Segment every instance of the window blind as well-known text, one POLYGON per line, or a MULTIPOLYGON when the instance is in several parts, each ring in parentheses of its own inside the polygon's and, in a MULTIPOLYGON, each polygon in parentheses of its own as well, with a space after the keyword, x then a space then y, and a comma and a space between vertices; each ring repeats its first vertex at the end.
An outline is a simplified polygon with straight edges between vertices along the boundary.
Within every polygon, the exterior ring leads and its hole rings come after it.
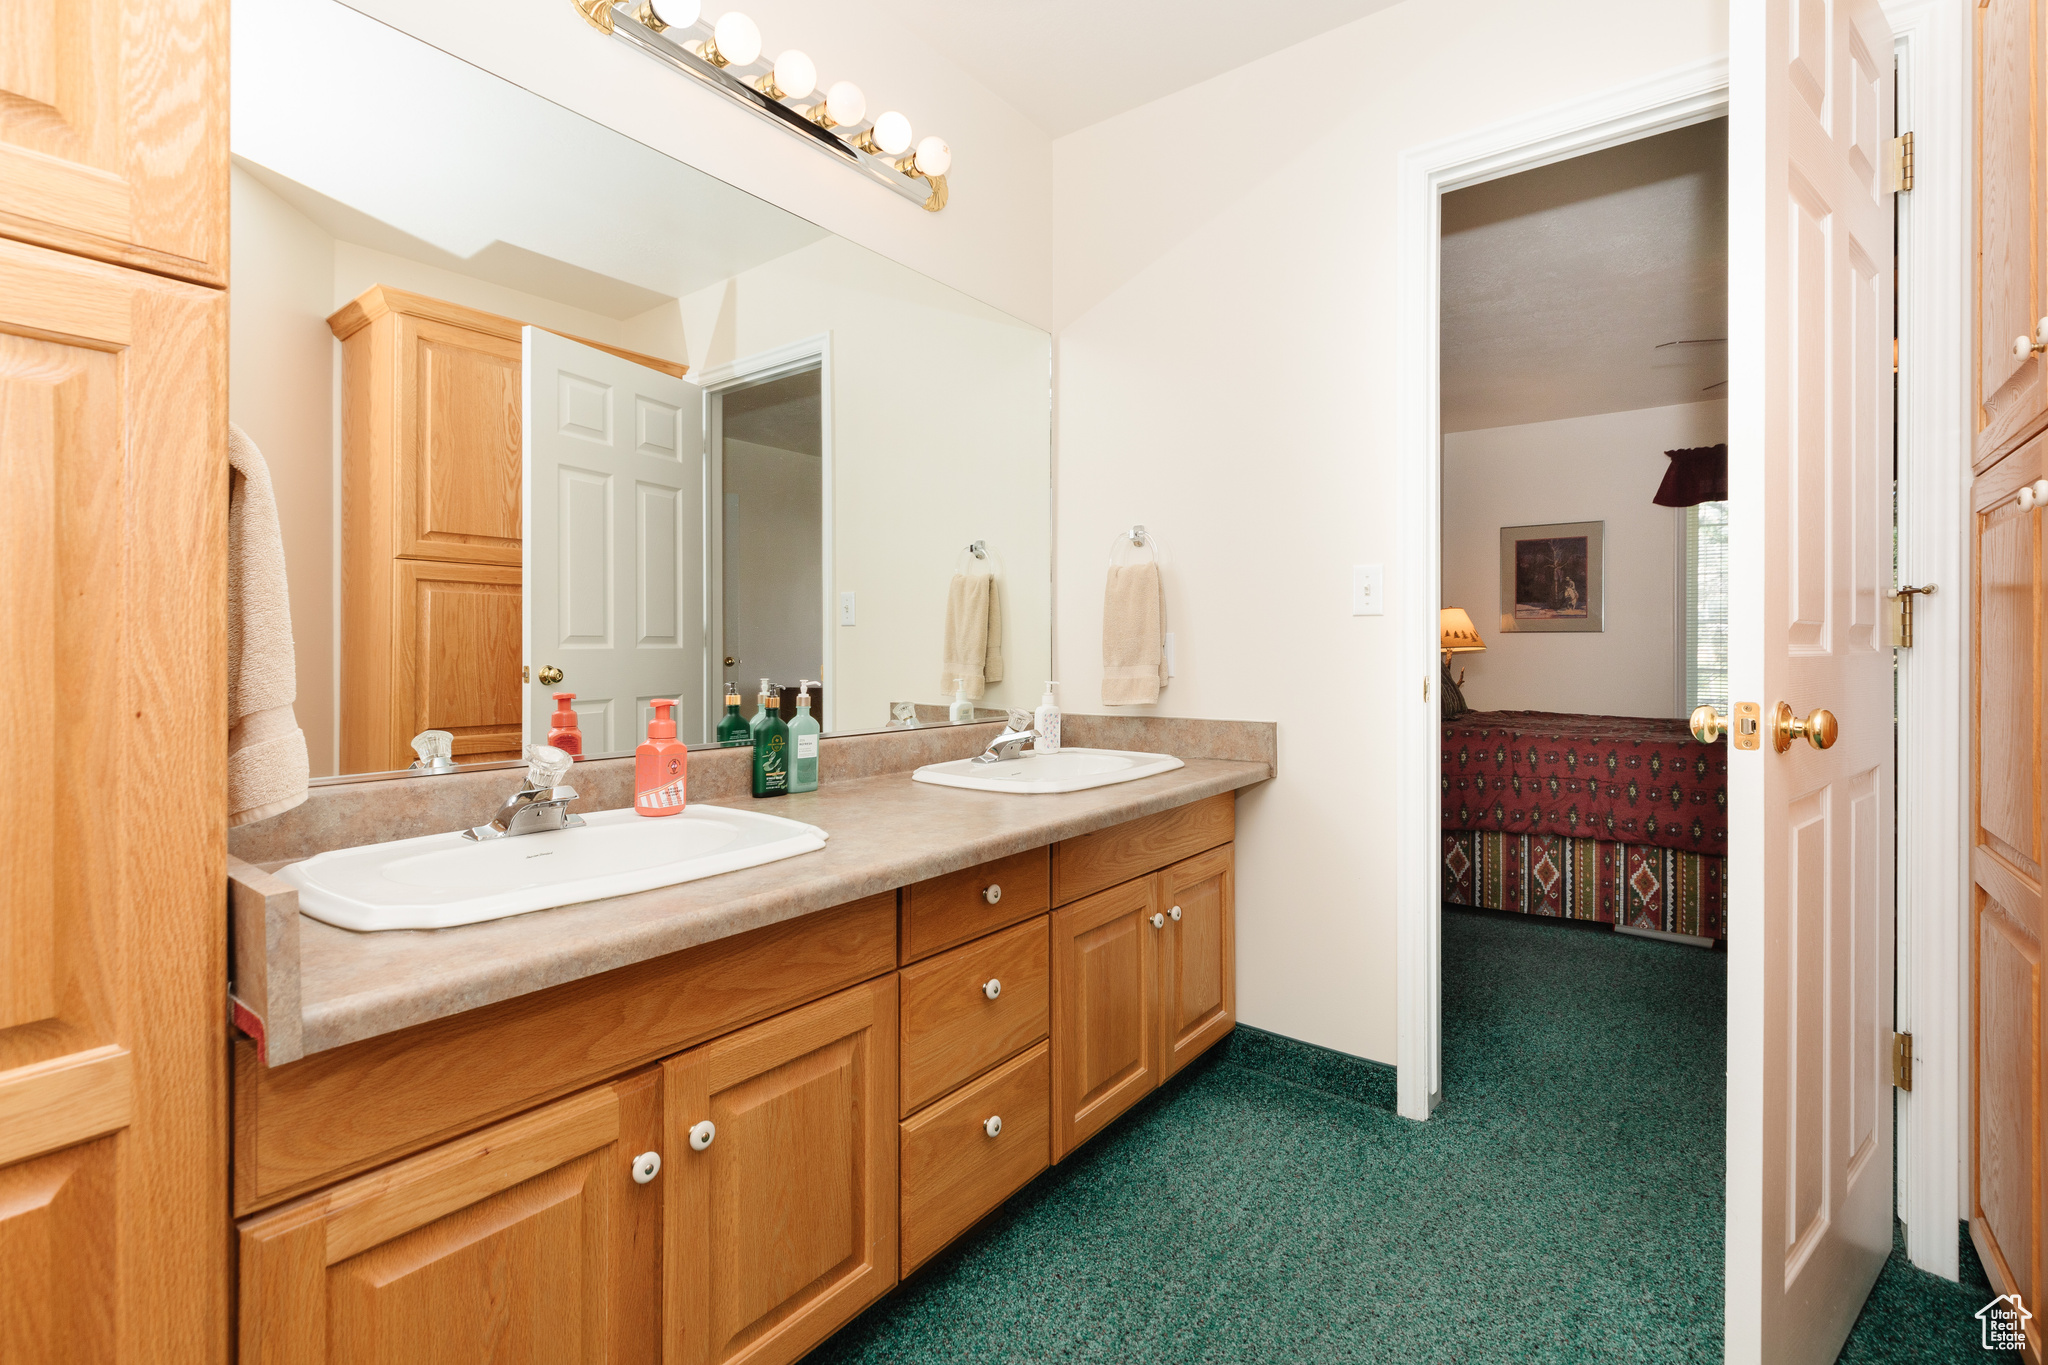
POLYGON ((1729 712, 1728 657, 1728 503, 1706 502, 1687 508, 1685 520, 1685 684, 1687 709, 1710 703, 1725 713, 1729 712))

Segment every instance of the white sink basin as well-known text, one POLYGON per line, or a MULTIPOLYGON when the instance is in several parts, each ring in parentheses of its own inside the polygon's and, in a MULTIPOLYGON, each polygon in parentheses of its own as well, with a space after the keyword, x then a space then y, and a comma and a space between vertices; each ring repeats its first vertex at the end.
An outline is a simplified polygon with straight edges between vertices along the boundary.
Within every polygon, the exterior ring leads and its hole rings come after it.
POLYGON ((914 771, 914 781, 984 791, 1039 794, 1071 792, 1140 779, 1183 767, 1183 761, 1166 754, 1074 748, 1064 748, 1053 754, 1028 753, 1016 759, 983 764, 970 759, 925 766, 914 771))
POLYGON ((428 929, 450 927, 687 882, 822 849, 829 835, 815 826, 757 812, 693 805, 677 816, 644 818, 629 808, 588 814, 581 827, 486 841, 472 841, 454 832, 331 851, 283 868, 277 875, 299 889, 302 913, 351 930, 428 929))

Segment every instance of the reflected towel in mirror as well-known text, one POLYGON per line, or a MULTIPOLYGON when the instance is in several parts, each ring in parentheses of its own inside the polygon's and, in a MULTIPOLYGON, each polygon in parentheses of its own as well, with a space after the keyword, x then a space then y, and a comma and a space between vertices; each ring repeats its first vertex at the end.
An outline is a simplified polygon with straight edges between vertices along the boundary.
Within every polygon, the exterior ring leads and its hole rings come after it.
POLYGON ((952 698, 958 683, 965 682, 964 695, 971 700, 981 699, 988 685, 1003 680, 1000 594, 995 577, 985 573, 955 573, 949 586, 945 619, 941 680, 942 696, 952 698))
POLYGON ((228 455, 231 468, 228 526, 227 639, 228 677, 228 822, 232 827, 268 818, 299 805, 307 797, 309 766, 305 737, 295 718, 296 668, 281 530, 268 469, 258 448, 238 426, 229 425, 228 455))
POLYGON ((1163 581, 1155 561, 1109 567, 1104 607, 1102 701, 1108 706, 1155 704, 1167 679, 1164 645, 1164 614, 1163 581))

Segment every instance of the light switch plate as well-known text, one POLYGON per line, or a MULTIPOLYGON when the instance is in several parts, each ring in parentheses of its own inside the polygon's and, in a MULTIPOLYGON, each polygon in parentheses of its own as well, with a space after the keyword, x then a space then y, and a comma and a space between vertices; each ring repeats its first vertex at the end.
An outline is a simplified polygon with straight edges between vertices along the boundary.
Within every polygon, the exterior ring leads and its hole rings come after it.
POLYGON ((841 626, 854 626, 856 622, 856 596, 854 592, 849 591, 840 593, 840 603, 839 622, 841 626))
POLYGON ((1384 566, 1380 564, 1359 564, 1352 567, 1352 614, 1356 616, 1384 616, 1384 566))

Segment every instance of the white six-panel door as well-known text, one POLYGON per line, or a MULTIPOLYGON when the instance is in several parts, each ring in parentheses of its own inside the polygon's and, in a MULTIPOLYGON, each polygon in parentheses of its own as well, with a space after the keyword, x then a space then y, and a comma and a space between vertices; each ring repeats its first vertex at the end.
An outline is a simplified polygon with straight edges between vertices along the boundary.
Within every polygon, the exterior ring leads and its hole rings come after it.
POLYGON ((530 326, 523 329, 523 632, 527 676, 523 729, 528 742, 545 738, 555 691, 573 691, 586 754, 628 752, 644 738, 652 698, 676 697, 679 737, 701 743, 705 703, 704 396, 697 385, 530 326), (562 682, 543 685, 540 672, 548 664, 563 670, 562 682))
POLYGON ((1893 208, 1886 152, 1893 119, 1893 41, 1877 0, 1738 0, 1731 10, 1731 656, 1733 697, 1762 704, 1761 746, 1731 753, 1727 1358, 1734 1361, 1832 1362, 1891 1247, 1893 1137, 1889 1066, 1893 964, 1893 704, 1886 594, 1891 586, 1893 208), (1769 731, 1781 700, 1801 718, 1822 707, 1837 717, 1840 738, 1824 752, 1799 739, 1780 754, 1769 731))

